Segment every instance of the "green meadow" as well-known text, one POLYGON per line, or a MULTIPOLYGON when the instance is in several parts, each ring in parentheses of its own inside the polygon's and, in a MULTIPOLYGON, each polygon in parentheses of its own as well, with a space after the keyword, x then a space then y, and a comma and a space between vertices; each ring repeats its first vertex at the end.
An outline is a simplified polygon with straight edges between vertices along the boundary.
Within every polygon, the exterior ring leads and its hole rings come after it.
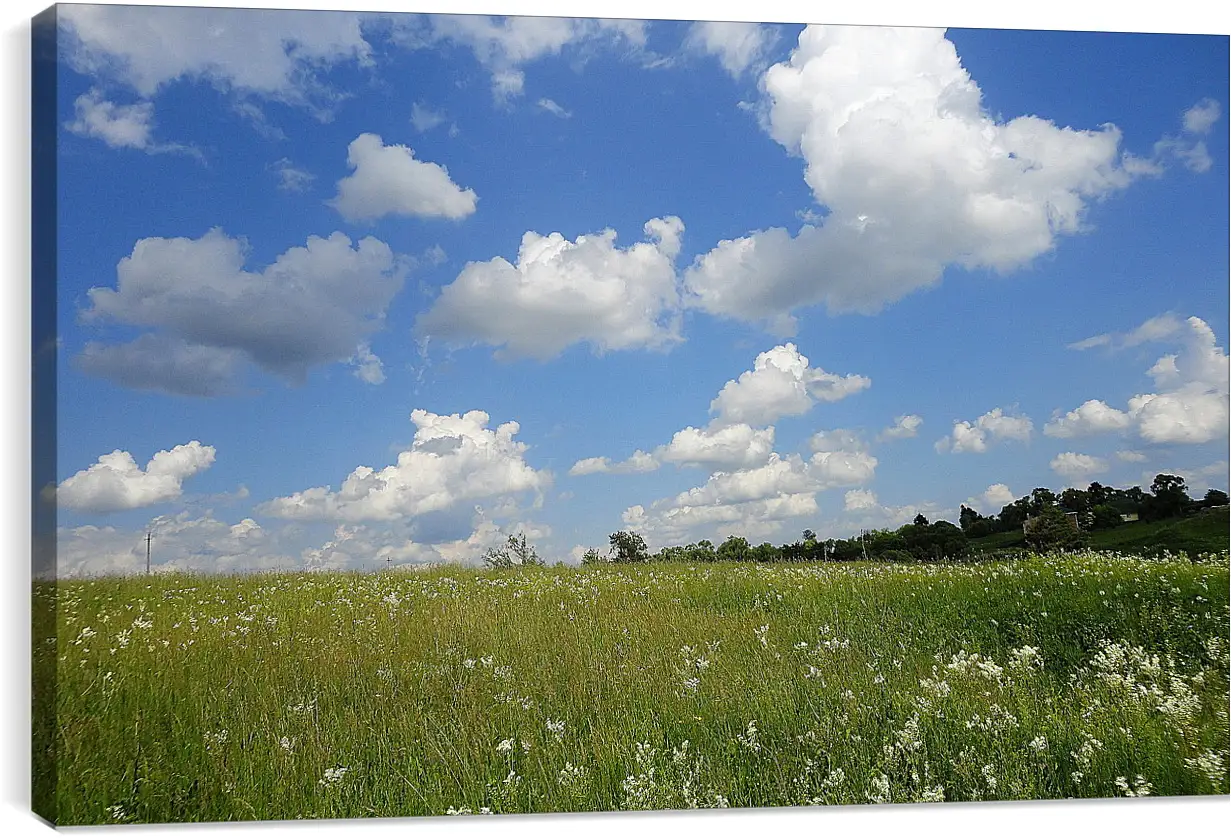
POLYGON ((366 574, 165 575, 68 581, 35 589, 40 606, 55 607, 56 631, 36 636, 35 667, 45 685, 35 702, 51 722, 36 728, 36 787, 60 824, 423 815, 1206 794, 1228 792, 1228 554, 1197 561, 1084 552, 978 564, 631 565, 475 570, 454 567, 366 574))

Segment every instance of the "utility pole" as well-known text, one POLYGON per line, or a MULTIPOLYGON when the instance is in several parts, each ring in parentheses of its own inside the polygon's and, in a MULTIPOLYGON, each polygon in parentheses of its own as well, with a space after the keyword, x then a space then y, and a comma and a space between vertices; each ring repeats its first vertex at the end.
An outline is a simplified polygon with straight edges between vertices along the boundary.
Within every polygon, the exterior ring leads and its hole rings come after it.
POLYGON ((866 544, 865 537, 866 530, 861 529, 860 536, 863 555, 864 560, 867 561, 868 559, 866 548, 866 544))
POLYGON ((147 531, 147 563, 146 570, 148 576, 151 571, 150 562, 151 550, 152 532, 147 531))

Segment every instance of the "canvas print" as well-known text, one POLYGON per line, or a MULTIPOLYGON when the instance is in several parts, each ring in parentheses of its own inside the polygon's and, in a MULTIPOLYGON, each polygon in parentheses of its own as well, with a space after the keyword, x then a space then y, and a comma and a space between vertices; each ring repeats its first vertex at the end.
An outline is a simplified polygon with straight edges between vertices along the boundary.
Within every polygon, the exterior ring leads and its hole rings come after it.
POLYGON ((1228 794, 1228 41, 1227 36, 525 17, 60 4, 34 21, 34 810, 65 825, 1220 795, 1228 794))

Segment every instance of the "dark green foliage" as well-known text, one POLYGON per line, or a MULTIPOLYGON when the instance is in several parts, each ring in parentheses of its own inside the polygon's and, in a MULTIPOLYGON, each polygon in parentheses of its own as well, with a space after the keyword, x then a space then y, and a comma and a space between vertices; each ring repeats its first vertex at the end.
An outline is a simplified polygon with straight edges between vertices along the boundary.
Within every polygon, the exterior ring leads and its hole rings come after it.
POLYGON ((1092 506, 1088 492, 1083 490, 1072 488, 1067 488, 1060 494, 1059 503, 1066 511, 1078 513, 1084 519, 1092 506))
POLYGON ((518 536, 509 535, 503 547, 489 549, 484 557, 484 565, 489 568, 507 568, 529 566, 545 567, 545 561, 538 556, 534 548, 528 543, 525 534, 518 536))
POLYGON ((1044 487, 1040 487, 1033 490, 1030 496, 1028 504, 1028 511, 1031 516, 1038 515, 1048 509, 1057 505, 1057 496, 1050 490, 1044 487))
POLYGON ((1184 478, 1167 474, 1158 474, 1154 479, 1151 486, 1151 495, 1145 499, 1141 509, 1141 516, 1143 520, 1156 521, 1177 516, 1183 513, 1191 503, 1184 478))
POLYGON ((717 560, 722 561, 744 561, 751 558, 749 542, 745 538, 732 535, 726 539, 717 551, 717 560))
POLYGON ((1075 549, 1084 545, 1085 539, 1068 515, 1056 507, 1049 507, 1030 519, 1026 531, 1026 541, 1032 548, 1042 551, 1075 549))
POLYGON ((1121 515, 1114 506, 1105 503, 1093 507, 1091 511, 1091 529, 1098 530, 1106 530, 1122 525, 1121 515))
POLYGON ((1229 502, 1229 498, 1227 493, 1220 490, 1209 489, 1204 498, 1204 505, 1208 507, 1221 506, 1226 506, 1229 502))
POLYGON ((997 532, 997 523, 994 518, 986 517, 981 516, 978 520, 974 521, 965 531, 969 539, 973 539, 987 536, 997 532))
POLYGON ((618 563, 635 563, 648 561, 650 557, 647 545, 644 539, 639 533, 621 531, 609 535, 611 561, 618 563))

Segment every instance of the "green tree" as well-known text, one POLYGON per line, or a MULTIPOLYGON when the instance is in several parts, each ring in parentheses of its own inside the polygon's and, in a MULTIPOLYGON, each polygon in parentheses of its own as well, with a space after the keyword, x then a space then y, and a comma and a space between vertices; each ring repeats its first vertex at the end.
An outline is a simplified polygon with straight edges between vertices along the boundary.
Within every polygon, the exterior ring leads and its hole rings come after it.
POLYGON ((1091 528, 1098 530, 1110 529, 1118 526, 1122 523, 1121 514, 1114 506, 1104 503, 1093 507, 1091 511, 1091 528))
POLYGON ((582 565, 594 565, 606 563, 607 559, 595 548, 589 548, 584 553, 581 561, 582 565))
POLYGON ((1033 548, 1040 551, 1073 549, 1083 546, 1085 539, 1068 515, 1057 507, 1051 506, 1030 519, 1026 534, 1026 541, 1033 548))
POLYGON ((714 562, 716 558, 714 546, 709 540, 702 540, 696 543, 688 545, 686 551, 688 561, 701 563, 704 562, 714 562))
POLYGON ((742 561, 749 558, 750 544, 745 538, 731 535, 717 548, 717 559, 721 561, 742 561))
POLYGON ((1023 497, 1003 507, 997 518, 1000 531, 1007 531, 1020 528, 1025 521, 1029 511, 1030 498, 1023 497))
POLYGON ((1038 515, 1047 509, 1054 507, 1057 503, 1057 496, 1050 490, 1044 487, 1040 487, 1034 489, 1031 493, 1028 505, 1028 511, 1030 515, 1038 515))
POLYGON ((971 526, 983 518, 977 511, 961 504, 959 516, 959 524, 961 529, 968 532, 971 526))
POLYGON ((1185 480, 1179 476, 1167 474, 1157 474, 1151 485, 1151 494, 1146 500, 1142 508, 1143 517, 1149 520, 1159 520, 1178 516, 1182 514, 1191 501, 1188 495, 1185 480))
POLYGON ((609 535, 611 560, 617 563, 631 563, 644 562, 649 559, 649 552, 645 541, 640 535, 634 532, 620 531, 609 535))
POLYGON ((916 526, 921 526, 926 527, 930 524, 928 520, 922 513, 918 513, 913 520, 913 524, 916 526))
POLYGON ((509 535, 503 547, 489 549, 484 557, 484 565, 489 568, 507 568, 529 566, 545 566, 545 561, 538 556, 536 551, 528 542, 524 533, 519 535, 509 535))
POLYGON ((781 560, 782 556, 779 549, 770 543, 766 542, 751 549, 750 554, 750 558, 754 561, 760 563, 773 563, 781 560))
POLYGON ((1067 488, 1060 493, 1059 502, 1062 507, 1068 511, 1079 513, 1079 515, 1083 515, 1089 511, 1092 506, 1089 493, 1084 490, 1073 488, 1067 488))
POLYGON ((1228 505, 1229 501, 1228 493, 1219 490, 1209 489, 1204 497, 1204 505, 1208 507, 1228 505))
POLYGON ((1091 483, 1087 490, 1087 494, 1091 508, 1095 506, 1108 503, 1109 497, 1108 489, 1096 481, 1091 483))

